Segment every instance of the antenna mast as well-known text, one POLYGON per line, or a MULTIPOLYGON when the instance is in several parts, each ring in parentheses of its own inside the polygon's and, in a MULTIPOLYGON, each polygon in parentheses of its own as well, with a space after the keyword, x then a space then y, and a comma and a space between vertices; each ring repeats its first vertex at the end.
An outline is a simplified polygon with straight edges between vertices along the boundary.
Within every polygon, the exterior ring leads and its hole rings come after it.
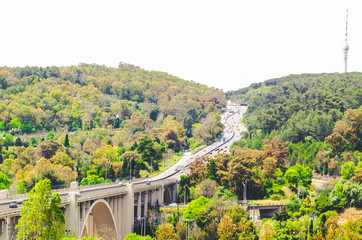
POLYGON ((345 40, 345 46, 343 47, 344 57, 345 68, 345 72, 347 72, 347 64, 348 54, 349 48, 347 40, 348 26, 348 7, 346 10, 346 25, 345 40))

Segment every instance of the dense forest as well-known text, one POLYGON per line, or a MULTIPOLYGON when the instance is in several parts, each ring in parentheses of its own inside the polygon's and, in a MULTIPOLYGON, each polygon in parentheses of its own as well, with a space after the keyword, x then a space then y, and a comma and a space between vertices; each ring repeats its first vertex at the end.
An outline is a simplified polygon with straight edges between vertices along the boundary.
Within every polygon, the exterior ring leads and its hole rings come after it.
MULTIPOLYGON (((226 93, 227 98, 240 103, 248 104, 248 108, 243 120, 249 131, 244 133, 241 139, 233 144, 230 154, 220 153, 214 157, 206 156, 197 159, 191 165, 189 174, 181 176, 179 183, 179 202, 188 202, 187 209, 161 209, 157 220, 164 224, 156 227, 150 219, 150 232, 157 239, 184 239, 187 231, 191 239, 284 239, 362 239, 362 220, 361 216, 362 198, 362 156, 361 152, 362 118, 362 73, 349 73, 347 74, 313 74, 292 75, 278 79, 274 79, 239 90, 226 93), (283 210, 271 219, 260 220, 257 215, 250 217, 253 213, 246 213, 238 203, 242 203, 245 188, 249 208, 261 204, 285 204, 283 210), (325 179, 329 181, 315 181, 318 187, 313 185, 311 180, 316 177, 325 179)), ((138 235, 134 234, 125 239, 136 239, 138 235)), ((153 220, 155 212, 150 212, 148 217, 153 220)))
POLYGON ((274 79, 257 84, 252 84, 250 87, 226 93, 228 98, 237 99, 250 105, 243 121, 248 125, 249 132, 239 144, 258 149, 262 148, 262 139, 269 139, 279 134, 284 142, 289 142, 289 148, 291 155, 288 160, 290 164, 298 163, 307 165, 321 174, 340 174, 342 163, 359 157, 361 149, 361 120, 362 86, 362 73, 347 73, 345 74, 313 74, 292 75, 278 79, 274 79))
MULTIPOLYGON (((362 166, 362 73, 332 74, 311 74, 293 75, 254 84, 249 87, 227 93, 195 83, 182 80, 165 73, 149 72, 134 66, 121 63, 118 68, 82 64, 70 67, 50 67, 0 68, 0 79, 2 99, 0 103, 1 155, 0 175, 2 188, 9 188, 15 193, 27 192, 41 179, 49 179, 53 187, 66 184, 76 179, 83 185, 103 182, 110 178, 137 177, 148 176, 151 169, 157 171, 171 158, 176 158, 175 153, 188 148, 195 150, 221 136, 223 127, 220 121, 220 115, 226 104, 226 99, 248 104, 247 112, 242 120, 249 130, 230 148, 230 154, 220 153, 212 157, 208 155, 198 158, 191 164, 188 174, 181 176, 179 183, 179 203, 188 203, 184 208, 161 207, 149 210, 147 220, 147 239, 185 239, 187 234, 192 239, 361 239, 362 233, 362 166), (240 205, 245 189, 249 207, 261 204, 285 204, 284 209, 273 218, 260 220, 256 215, 252 218, 240 205), (325 186, 317 187, 312 184, 312 179, 317 177, 329 180, 325 186)), ((135 232, 125 239, 141 239, 137 233, 141 233, 136 220, 135 232)))
MULTIPOLYGON (((234 237, 224 238, 221 232, 225 222, 218 221, 218 227, 214 229, 214 235, 223 239, 360 239, 362 231, 362 219, 350 218, 350 216, 359 212, 354 208, 349 217, 341 217, 346 207, 362 207, 362 155, 361 151, 362 123, 362 73, 350 73, 346 74, 312 74, 292 75, 277 79, 268 80, 262 83, 256 83, 246 88, 226 93, 227 98, 240 103, 248 104, 248 108, 243 120, 249 131, 244 134, 241 140, 234 144, 230 155, 223 154, 194 163, 191 169, 190 191, 189 196, 196 196, 200 190, 199 184, 211 179, 218 186, 217 195, 238 196, 242 200, 243 184, 248 182, 247 199, 269 199, 290 201, 281 213, 271 221, 256 222, 250 223, 257 229, 250 228, 248 237, 240 238, 240 234, 246 234, 246 228, 240 227, 238 221, 228 220, 229 231, 235 231, 234 237), (334 177, 326 189, 316 189, 311 185, 313 176, 334 177)), ((233 214, 225 212, 224 217, 232 218, 233 214)), ((250 205, 258 203, 249 200, 250 205)), ((207 233, 207 228, 201 229, 207 233)))
POLYGON ((46 178, 51 179, 52 186, 63 185, 75 180, 82 184, 97 183, 112 178, 122 178, 130 175, 130 168, 134 177, 146 176, 150 171, 159 169, 162 160, 167 163, 166 159, 174 158, 175 153, 188 148, 195 148, 214 140, 222 134, 222 126, 219 115, 226 104, 226 98, 222 91, 192 82, 183 80, 166 73, 146 70, 129 64, 120 63, 117 69, 98 65, 83 64, 67 67, 28 67, 18 68, 0 67, 0 131, 0 163, 2 188, 10 188, 13 193, 25 192, 32 188, 37 180, 46 178))

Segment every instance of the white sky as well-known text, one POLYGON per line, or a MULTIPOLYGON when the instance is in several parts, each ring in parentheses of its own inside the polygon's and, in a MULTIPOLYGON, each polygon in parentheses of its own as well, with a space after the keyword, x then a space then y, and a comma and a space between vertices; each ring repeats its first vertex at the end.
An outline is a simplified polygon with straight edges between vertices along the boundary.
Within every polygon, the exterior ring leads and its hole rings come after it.
POLYGON ((119 61, 130 63, 148 70, 163 71, 187 80, 191 80, 225 90, 234 90, 248 86, 254 82, 260 82, 271 78, 300 73, 344 72, 343 53, 345 26, 345 10, 349 7, 349 26, 348 41, 350 46, 349 71, 362 71, 362 0, 217 0, 97 0, 0 0, 0 66, 67 66, 81 63, 96 63, 117 68, 119 61))

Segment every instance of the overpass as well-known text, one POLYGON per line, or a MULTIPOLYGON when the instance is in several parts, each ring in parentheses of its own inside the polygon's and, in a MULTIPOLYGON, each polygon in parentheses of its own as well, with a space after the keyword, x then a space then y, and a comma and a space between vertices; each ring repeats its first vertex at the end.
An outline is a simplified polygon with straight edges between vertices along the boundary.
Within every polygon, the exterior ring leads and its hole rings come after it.
MULTIPOLYGON (((78 187, 77 182, 73 182, 70 188, 59 192, 62 201, 60 205, 66 219, 66 228, 68 229, 78 237, 98 235, 103 235, 110 239, 113 238, 117 239, 125 237, 128 234, 133 232, 133 227, 134 221, 141 217, 147 217, 147 212, 149 208, 165 204, 169 204, 177 201, 177 179, 173 178, 167 178, 158 180, 121 184, 123 183, 116 183, 82 187, 78 187)), ((0 203, 0 239, 9 240, 15 239, 17 233, 15 228, 20 217, 20 209, 22 206, 20 203, 18 208, 9 208, 9 205, 15 201, 21 201, 27 197, 26 194, 14 197, 10 197, 0 203)))
MULTIPOLYGON (((78 238, 85 236, 102 235, 109 239, 115 238, 122 239, 128 234, 133 232, 134 221, 142 217, 147 217, 147 212, 149 208, 171 203, 176 202, 178 189, 177 182, 180 177, 183 173, 177 169, 177 166, 187 167, 198 157, 206 154, 213 155, 218 153, 222 148, 224 152, 228 152, 232 143, 240 138, 240 132, 246 130, 239 121, 246 107, 232 106, 227 106, 234 111, 233 115, 228 112, 223 114, 222 121, 226 126, 223 137, 227 141, 218 141, 193 154, 187 152, 177 163, 166 170, 162 173, 148 180, 139 180, 136 182, 128 182, 124 184, 119 182, 104 184, 79 187, 77 182, 72 182, 70 188, 59 190, 53 190, 53 193, 58 191, 62 201, 60 205, 66 219, 66 228, 78 238)), ((27 194, 21 195, 9 196, 8 190, 4 190, 0 192, 0 240, 11 240, 16 238, 16 232, 15 228, 20 217, 21 202, 27 199, 27 194), (8 208, 12 205, 19 206, 15 208, 8 208)))
POLYGON ((285 206, 286 205, 280 204, 276 204, 278 205, 249 205, 246 207, 246 211, 249 212, 249 217, 254 220, 266 218, 276 217, 275 213, 280 213, 285 206))

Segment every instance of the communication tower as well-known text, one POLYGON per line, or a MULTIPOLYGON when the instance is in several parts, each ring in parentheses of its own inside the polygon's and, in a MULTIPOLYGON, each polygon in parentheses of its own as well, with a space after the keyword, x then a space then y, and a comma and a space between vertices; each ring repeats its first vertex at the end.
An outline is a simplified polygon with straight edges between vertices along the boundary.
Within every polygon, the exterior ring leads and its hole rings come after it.
POLYGON ((345 40, 345 46, 343 47, 344 57, 345 68, 345 72, 347 72, 347 64, 348 54, 349 48, 347 40, 348 26, 348 7, 346 10, 346 25, 345 40))

